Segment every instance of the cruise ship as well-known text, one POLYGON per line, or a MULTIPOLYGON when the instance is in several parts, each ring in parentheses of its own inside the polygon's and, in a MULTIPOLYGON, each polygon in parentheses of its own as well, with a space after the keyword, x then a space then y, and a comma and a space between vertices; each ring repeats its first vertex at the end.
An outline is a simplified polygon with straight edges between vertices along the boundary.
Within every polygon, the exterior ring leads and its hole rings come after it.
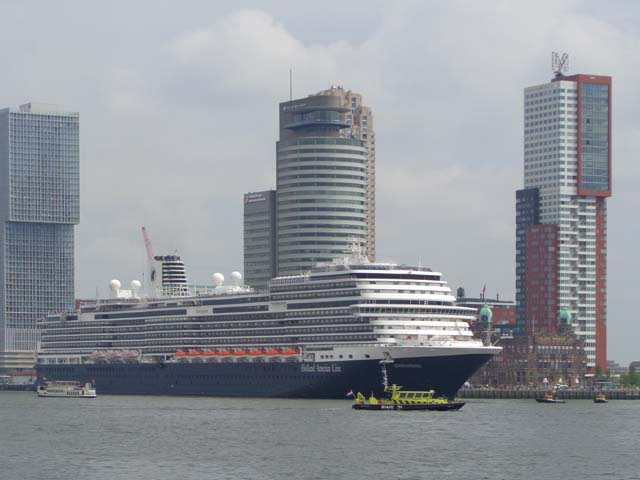
POLYGON ((47 316, 41 323, 41 341, 36 367, 39 382, 58 380, 92 382, 99 394, 132 394, 241 396, 305 398, 344 398, 348 391, 383 394, 383 381, 411 390, 434 390, 436 394, 452 398, 464 382, 501 349, 474 338, 468 324, 475 319, 475 309, 458 306, 442 274, 427 268, 384 263, 370 263, 358 252, 302 274, 273 278, 267 291, 257 291, 242 285, 239 272, 231 273, 231 284, 225 286, 223 274, 214 274, 211 287, 188 286, 183 263, 178 255, 154 257, 151 279, 156 294, 140 295, 141 282, 133 281, 129 290, 122 290, 117 279, 111 282, 112 298, 82 304, 77 311, 47 316))

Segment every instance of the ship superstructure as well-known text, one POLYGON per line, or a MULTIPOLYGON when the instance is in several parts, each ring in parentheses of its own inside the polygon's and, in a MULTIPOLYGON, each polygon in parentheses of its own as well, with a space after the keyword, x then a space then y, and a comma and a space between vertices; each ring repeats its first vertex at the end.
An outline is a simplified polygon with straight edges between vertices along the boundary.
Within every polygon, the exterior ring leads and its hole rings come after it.
POLYGON ((49 316, 42 324, 42 347, 38 357, 38 373, 43 376, 63 375, 94 380, 99 391, 111 385, 122 393, 181 393, 185 394, 340 397, 351 388, 368 391, 381 389, 379 361, 390 362, 391 381, 413 388, 428 388, 451 396, 469 376, 499 350, 473 338, 467 323, 475 318, 475 309, 458 306, 441 274, 427 268, 368 262, 354 257, 314 268, 308 273, 272 279, 269 291, 257 291, 239 285, 239 273, 231 274, 235 285, 223 286, 220 274, 214 274, 214 286, 191 291, 186 285, 176 295, 155 299, 140 298, 134 295, 84 306, 78 312, 49 316), (108 381, 109 373, 138 377, 144 373, 148 381, 136 379, 137 390, 126 390, 127 381, 108 381), (268 388, 255 392, 255 385, 265 383, 268 388))
POLYGON ((152 291, 157 293, 160 297, 180 297, 189 296, 189 289, 184 262, 179 255, 166 255, 164 256, 154 256, 151 264, 150 275, 150 280, 152 291))

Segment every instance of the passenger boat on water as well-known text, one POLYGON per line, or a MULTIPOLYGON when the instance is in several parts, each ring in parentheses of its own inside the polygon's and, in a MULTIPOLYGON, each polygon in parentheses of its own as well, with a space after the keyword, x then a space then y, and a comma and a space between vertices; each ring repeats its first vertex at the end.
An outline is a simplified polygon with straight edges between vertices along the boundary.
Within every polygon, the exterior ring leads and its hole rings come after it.
POLYGON ((84 383, 73 381, 47 381, 37 387, 37 393, 38 397, 59 397, 82 398, 96 398, 96 390, 90 382, 84 383))
POLYGON ((389 398, 377 398, 373 395, 367 398, 359 392, 356 397, 352 408, 358 410, 435 410, 439 411, 450 410, 459 410, 466 403, 456 399, 451 401, 445 397, 434 397, 434 391, 402 391, 402 386, 392 385, 385 388, 385 392, 390 393, 389 398))
POLYGON ((372 392, 368 399, 362 393, 358 392, 353 403, 352 408, 358 410, 436 410, 440 411, 451 410, 458 410, 466 404, 458 399, 450 400, 446 397, 434 397, 434 390, 424 391, 402 391, 402 387, 394 384, 390 386, 388 384, 388 377, 386 369, 386 364, 391 362, 381 361, 382 369, 384 392, 388 394, 388 398, 376 398, 372 392))
POLYGON ((537 403, 566 403, 565 400, 557 398, 557 396, 553 393, 545 393, 543 397, 536 398, 537 403))
POLYGON ((606 398, 605 394, 602 392, 597 392, 595 395, 594 399, 594 403, 607 403, 608 401, 606 398))

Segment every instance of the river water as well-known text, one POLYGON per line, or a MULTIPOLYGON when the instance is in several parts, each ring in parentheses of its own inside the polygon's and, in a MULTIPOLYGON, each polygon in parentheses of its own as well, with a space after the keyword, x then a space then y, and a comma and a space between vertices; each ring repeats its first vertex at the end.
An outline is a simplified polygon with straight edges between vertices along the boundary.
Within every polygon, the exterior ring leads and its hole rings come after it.
POLYGON ((335 401, 119 396, 100 396, 95 399, 39 398, 32 392, 0 392, 0 480, 40 479, 268 479, 532 479, 640 479, 640 401, 612 401, 602 406, 586 400, 572 400, 560 405, 537 404, 534 400, 470 400, 459 412, 371 412, 351 410, 349 401, 335 401))

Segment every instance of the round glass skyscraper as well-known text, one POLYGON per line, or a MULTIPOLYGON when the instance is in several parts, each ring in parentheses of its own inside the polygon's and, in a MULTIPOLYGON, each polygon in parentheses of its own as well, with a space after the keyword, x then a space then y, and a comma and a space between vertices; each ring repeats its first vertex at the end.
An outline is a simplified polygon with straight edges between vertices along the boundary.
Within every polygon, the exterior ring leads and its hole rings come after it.
POLYGON ((350 124, 344 120, 344 112, 349 111, 349 107, 344 105, 339 97, 325 96, 312 96, 307 98, 281 104, 280 119, 280 140, 277 147, 277 259, 279 275, 295 274, 307 270, 319 262, 327 262, 344 255, 349 251, 349 246, 355 242, 364 245, 366 241, 367 201, 367 149, 361 140, 342 136, 341 131, 348 128, 350 124))

